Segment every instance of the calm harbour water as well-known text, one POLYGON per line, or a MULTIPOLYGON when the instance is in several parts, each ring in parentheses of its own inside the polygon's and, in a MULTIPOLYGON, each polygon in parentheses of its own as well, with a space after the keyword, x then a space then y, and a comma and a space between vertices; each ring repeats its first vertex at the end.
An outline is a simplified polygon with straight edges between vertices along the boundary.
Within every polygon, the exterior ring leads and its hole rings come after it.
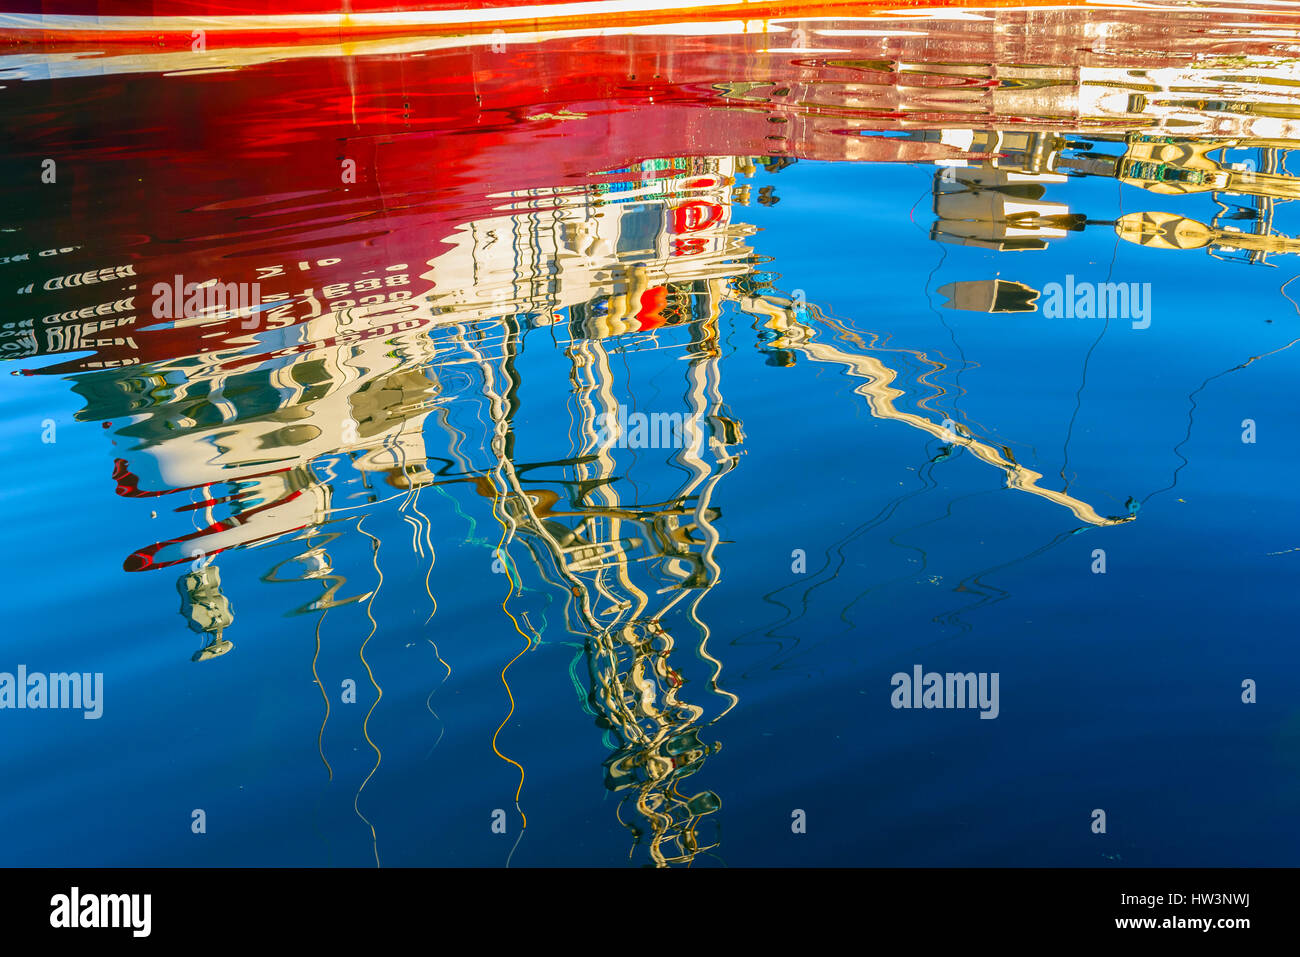
POLYGON ((1293 427, 1297 363, 1300 104, 1294 18, 1243 31, 1230 16, 1051 11, 796 24, 749 32, 533 35, 412 41, 353 53, 213 52, 214 60, 0 55, 0 105, 8 140, 0 162, 0 468, 0 568, 8 610, 0 672, 103 674, 102 711, 0 708, 0 863, 79 865, 1293 865, 1300 862, 1300 658, 1292 638, 1300 548, 1293 427), (973 708, 895 708, 894 675, 997 674, 996 718, 973 708), (209 280, 247 294, 242 311, 186 291, 209 280))

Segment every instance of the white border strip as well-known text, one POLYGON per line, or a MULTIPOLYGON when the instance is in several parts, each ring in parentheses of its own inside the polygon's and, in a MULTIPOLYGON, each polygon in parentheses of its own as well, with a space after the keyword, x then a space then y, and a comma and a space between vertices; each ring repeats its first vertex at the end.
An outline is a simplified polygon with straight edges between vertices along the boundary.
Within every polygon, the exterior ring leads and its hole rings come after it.
MULTIPOLYGON (((250 32, 276 30, 430 27, 635 14, 715 8, 748 3, 756 0, 581 0, 577 2, 538 4, 493 8, 351 13, 188 16, 103 16, 0 13, 0 30, 102 32, 190 32, 197 29, 250 32)), ((827 15, 801 18, 797 12, 773 21, 874 19, 878 17, 917 19, 964 19, 986 13, 1018 9, 1038 10, 1121 9, 1202 12, 1238 12, 1247 7, 1270 13, 1300 11, 1300 4, 1292 0, 1218 0, 1223 6, 1194 4, 1181 0, 1087 0, 1074 6, 1029 3, 994 6, 947 6, 873 9, 874 17, 827 15)))
POLYGON ((198 28, 241 31, 319 29, 354 27, 393 27, 459 25, 487 22, 516 21, 609 15, 732 6, 747 0, 588 0, 579 2, 455 10, 355 13, 189 16, 95 16, 0 13, 0 29, 47 31, 73 30, 111 32, 184 32, 198 28))

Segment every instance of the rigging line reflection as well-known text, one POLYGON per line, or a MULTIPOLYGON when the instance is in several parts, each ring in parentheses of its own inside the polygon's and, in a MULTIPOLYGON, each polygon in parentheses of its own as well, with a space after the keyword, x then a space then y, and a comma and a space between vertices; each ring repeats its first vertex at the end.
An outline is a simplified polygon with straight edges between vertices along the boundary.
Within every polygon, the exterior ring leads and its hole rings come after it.
MULTIPOLYGON (((480 369, 482 393, 487 400, 487 413, 493 425, 491 445, 498 457, 496 466, 492 470, 491 488, 492 492, 491 514, 501 525, 502 533, 494 553, 504 568, 508 581, 508 591, 501 603, 502 612, 509 618, 515 630, 526 643, 500 671, 500 680, 507 693, 509 710, 492 736, 491 745, 493 752, 504 761, 518 769, 519 779, 514 796, 515 808, 521 819, 520 833, 507 859, 508 866, 527 826, 527 816, 522 807, 522 790, 527 776, 523 764, 503 753, 498 746, 498 739, 514 714, 517 705, 507 677, 510 667, 532 647, 532 637, 523 631, 517 619, 507 606, 516 589, 515 572, 505 547, 508 538, 514 534, 513 519, 502 505, 505 495, 500 456, 509 445, 507 411, 510 405, 494 388, 494 376, 491 364, 479 350, 469 346, 468 350, 480 369)), ((508 381, 512 378, 507 359, 505 374, 508 381)), ((501 323, 509 340, 510 331, 507 324, 501 323)))
POLYGON ((439 721, 440 731, 437 739, 425 755, 426 761, 441 742, 446 732, 446 726, 445 722, 432 707, 432 698, 451 676, 451 666, 442 658, 437 645, 432 639, 426 639, 435 652, 435 656, 446 672, 440 681, 430 692, 425 701, 426 709, 439 721))
MULTIPOLYGON (((331 706, 328 694, 319 676, 318 665, 321 648, 321 627, 330 607, 326 606, 322 608, 314 629, 314 648, 311 666, 313 680, 322 696, 325 710, 318 733, 318 753, 327 771, 327 781, 333 782, 333 769, 325 755, 323 747, 323 738, 331 712, 331 706)), ((326 845, 329 862, 333 862, 333 844, 320 829, 318 823, 321 808, 325 795, 320 794, 314 804, 312 814, 312 823, 313 829, 326 845)), ((322 580, 322 588, 329 592, 330 586, 322 580)))
MULTIPOLYGON (((837 544, 840 551, 849 542, 859 537, 868 530, 883 525, 889 521, 902 505, 939 487, 937 481, 932 478, 939 461, 929 461, 916 471, 920 486, 891 500, 876 518, 860 527, 848 538, 837 544)), ((924 573, 927 567, 928 556, 924 549, 898 541, 901 531, 888 538, 889 543, 901 548, 913 550, 921 554, 920 567, 898 576, 870 585, 862 590, 854 599, 842 607, 838 618, 847 626, 843 631, 850 631, 857 626, 849 617, 849 611, 864 597, 871 592, 902 581, 911 580, 924 573)), ((805 613, 808 606, 805 601, 805 613)))
MULTIPOLYGON (((1080 384, 1076 394, 1076 403, 1068 425, 1066 436, 1063 445, 1062 467, 1059 473, 1063 483, 1063 490, 1068 491, 1071 481, 1067 476, 1069 461, 1069 448, 1078 416, 1082 406, 1082 396, 1086 387, 1088 370, 1093 354, 1105 336, 1110 326, 1110 316, 1106 315, 1102 329, 1094 342, 1085 355, 1081 372, 1080 384)), ((1119 249, 1120 235, 1116 232, 1113 245, 1112 255, 1105 282, 1110 283, 1119 249)), ((1123 185, 1120 180, 1116 180, 1116 197, 1117 211, 1122 218, 1123 185)))
MULTIPOLYGON (((508 601, 515 591, 514 576, 511 572, 511 563, 504 560, 508 582, 508 591, 502 602, 502 610, 510 619, 516 631, 525 641, 525 645, 501 670, 500 679, 509 699, 509 711, 493 734, 491 747, 496 755, 519 770, 519 781, 514 797, 516 809, 520 815, 523 829, 527 827, 527 818, 521 806, 521 798, 525 777, 525 770, 522 764, 502 753, 499 749, 497 742, 501 732, 509 722, 515 711, 515 701, 507 676, 510 667, 532 647, 532 638, 523 631, 514 615, 507 609, 508 601)), ((502 556, 508 528, 504 519, 498 518, 502 526, 502 537, 497 549, 498 557, 502 556)), ((497 516, 497 505, 494 501, 493 514, 497 516)))
POLYGON ((965 371, 969 364, 963 348, 957 340, 955 329, 934 305, 930 286, 936 273, 941 269, 946 259, 948 250, 946 246, 940 246, 941 254, 939 260, 926 278, 924 292, 928 307, 948 332, 951 341, 961 361, 961 365, 956 371, 953 378, 952 418, 958 421, 962 418, 960 406, 961 399, 965 391, 960 383, 961 373, 965 371))
MULTIPOLYGON (((436 560, 436 554, 432 539, 432 520, 419 509, 419 496, 424 486, 414 483, 411 491, 410 506, 419 520, 408 518, 414 524, 423 541, 417 541, 418 548, 417 554, 423 558, 425 546, 428 550, 428 562, 423 579, 423 585, 431 606, 431 611, 424 623, 426 627, 437 613, 437 601, 432 592, 431 577, 436 560)), ((437 747, 445 734, 446 725, 431 705, 433 696, 451 675, 451 667, 442 657, 436 642, 431 639, 425 638, 433 649, 437 660, 444 668, 446 673, 428 694, 425 701, 425 707, 440 724, 440 731, 437 739, 426 755, 426 760, 437 747)), ((409 477, 410 471, 405 464, 405 452, 403 449, 403 463, 399 474, 409 477)))
MULTIPOLYGON (((314 632, 315 646, 312 661, 312 669, 313 679, 321 693, 325 708, 325 712, 318 734, 318 751, 322 761, 327 769, 329 782, 333 780, 333 770, 323 751, 323 738, 330 714, 331 708, 329 696, 323 684, 320 679, 317 666, 321 649, 321 629, 329 608, 324 606, 316 622, 314 632)), ((322 582, 322 587, 328 590, 328 586, 322 582)))
POLYGON ((984 576, 1007 569, 1044 554, 1067 541, 1075 535, 1090 530, 1086 527, 1061 532, 1049 541, 1020 556, 966 576, 951 591, 958 593, 974 592, 979 599, 949 611, 934 615, 933 621, 957 627, 963 632, 971 631, 972 626, 962 620, 961 615, 975 609, 1001 602, 1012 596, 1009 591, 986 584, 981 580, 984 576))
POLYGON ((359 657, 377 694, 363 721, 363 736, 376 755, 376 762, 359 787, 354 798, 354 811, 365 823, 370 830, 376 866, 380 866, 377 837, 374 826, 359 809, 359 801, 362 793, 378 769, 382 760, 382 752, 370 736, 368 727, 370 719, 383 696, 383 692, 374 675, 370 665, 365 656, 366 647, 377 631, 377 623, 373 615, 373 602, 383 584, 383 574, 378 563, 379 539, 365 530, 363 526, 364 516, 358 521, 357 530, 372 541, 372 561, 377 577, 376 588, 371 592, 366 604, 366 612, 371 624, 371 629, 359 648, 359 657))
POLYGON ((1142 507, 1151 499, 1175 488, 1182 469, 1189 464, 1188 459, 1182 455, 1180 449, 1190 440, 1194 426, 1194 416, 1198 405, 1196 398, 1211 382, 1235 372, 1246 368, 1257 361, 1287 350, 1300 341, 1300 336, 1283 345, 1264 353, 1249 358, 1208 378, 1189 394, 1188 424, 1184 437, 1174 446, 1173 453, 1180 459, 1180 463, 1175 469, 1169 485, 1151 492, 1140 500, 1142 507))
MULTIPOLYGON (((799 613, 794 615, 794 609, 775 600, 775 596, 797 584, 792 582, 763 595, 764 600, 785 610, 785 617, 773 624, 752 629, 733 639, 732 645, 747 644, 743 640, 767 626, 764 637, 773 639, 776 649, 769 657, 756 663, 742 675, 748 677, 757 667, 776 668, 793 657, 802 644, 802 638, 796 634, 778 631, 800 621, 812 610, 811 597, 816 590, 837 580, 847 558, 843 549, 867 532, 886 523, 904 503, 937 487, 937 483, 928 475, 941 460, 926 463, 917 473, 920 487, 900 494, 891 499, 871 518, 860 524, 825 550, 825 563, 811 575, 811 582, 800 596, 799 613), (840 559, 832 570, 830 557, 833 550, 840 559), (791 640, 788 648, 783 639, 791 640)), ((852 625, 847 618, 848 611, 863 597, 874 589, 914 577, 926 568, 923 562, 922 568, 865 589, 853 600, 841 609, 840 618, 847 624, 852 625)), ((757 645, 763 642, 748 642, 757 645)))
POLYGON ((1063 491, 1068 492, 1071 480, 1067 475, 1069 463, 1069 446, 1082 405, 1082 396, 1086 387, 1088 370, 1093 354, 1106 334, 1110 326, 1110 318, 1106 317, 1102 328, 1085 355, 1081 372, 1080 384, 1076 392, 1076 404, 1069 421, 1067 431, 1063 445, 1063 453, 1062 464, 1059 474, 1063 484, 1063 491))

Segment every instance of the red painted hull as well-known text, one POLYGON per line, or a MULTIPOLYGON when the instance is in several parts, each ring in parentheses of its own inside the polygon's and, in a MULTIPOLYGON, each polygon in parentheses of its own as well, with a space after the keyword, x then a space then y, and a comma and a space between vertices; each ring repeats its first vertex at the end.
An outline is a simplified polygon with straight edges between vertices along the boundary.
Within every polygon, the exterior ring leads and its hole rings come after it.
MULTIPOLYGON (((498 55, 485 46, 447 46, 416 57, 336 57, 268 62, 250 69, 185 77, 163 75, 126 56, 131 72, 9 84, 0 96, 8 139, 0 167, 0 197, 19 231, 0 241, 6 308, 31 323, 30 354, 94 351, 42 371, 59 373, 219 351, 248 341, 237 319, 198 330, 154 321, 140 308, 147 290, 178 275, 262 284, 262 294, 298 296, 292 322, 305 322, 325 301, 322 290, 406 263, 416 297, 434 290, 419 274, 465 223, 501 215, 506 192, 585 188, 620 178, 591 176, 659 157, 784 156, 821 160, 928 162, 968 155, 944 142, 862 133, 977 128, 1117 132, 1149 128, 1147 118, 1083 123, 1078 116, 1029 116, 1000 107, 997 63, 1022 63, 1134 69, 1193 63, 1212 31, 1216 57, 1269 56, 1277 39, 1234 30, 1233 17, 1195 12, 1171 20, 1133 12, 1105 17, 1108 48, 1094 51, 1082 42, 1095 15, 1082 11, 1019 11, 984 20, 950 22, 914 36, 840 38, 849 51, 830 57, 766 52, 770 37, 743 34, 698 37, 594 36, 542 40, 498 55), (989 64, 989 81, 983 85, 924 71, 923 64, 989 64), (132 328, 104 327, 98 309, 135 296, 132 328), (58 189, 34 185, 46 157, 60 164, 58 189), (340 162, 355 161, 356 183, 340 190, 340 162), (132 272, 103 281, 99 271, 128 265, 132 272), (892 76, 869 63, 910 63, 892 76), (94 283, 57 281, 90 272, 94 283), (53 216, 40 189, 60 203, 53 216)), ((1258 19, 1260 26, 1297 26, 1294 18, 1258 19)), ((241 348, 234 363, 258 362, 256 349, 241 348)), ((375 335, 388 329, 383 316, 374 317, 375 335)))

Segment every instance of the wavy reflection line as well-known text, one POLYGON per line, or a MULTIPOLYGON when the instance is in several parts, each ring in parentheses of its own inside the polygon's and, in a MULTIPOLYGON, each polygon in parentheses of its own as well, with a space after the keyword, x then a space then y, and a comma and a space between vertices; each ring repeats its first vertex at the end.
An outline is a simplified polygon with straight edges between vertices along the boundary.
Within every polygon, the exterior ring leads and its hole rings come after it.
MULTIPOLYGON (((899 541, 899 537, 909 530, 905 529, 897 532, 888 539, 889 543, 900 549, 915 551, 920 555, 920 566, 895 577, 866 587, 841 609, 839 617, 848 627, 845 631, 850 631, 857 627, 855 622, 849 616, 849 611, 871 591, 904 581, 914 580, 924 574, 928 568, 928 554, 923 548, 899 541)), ((884 516, 878 524, 883 524, 891 518, 906 501, 937 489, 939 485, 933 474, 939 464, 947 460, 941 459, 937 461, 931 460, 917 470, 917 477, 921 483, 921 487, 899 496, 890 503, 888 515, 884 516)))
POLYGON ((958 341, 954 330, 943 315, 934 305, 930 287, 935 275, 942 267, 946 261, 947 247, 941 245, 941 256, 927 277, 924 289, 927 303, 931 311, 949 333, 950 339, 956 349, 961 360, 961 367, 955 371, 953 382, 954 393, 953 400, 953 407, 954 417, 960 417, 960 401, 966 392, 960 384, 961 373, 966 370, 969 365, 963 348, 958 341))
MULTIPOLYGON (((437 601, 431 590, 431 576, 436 560, 436 553, 432 541, 431 534, 432 520, 420 510, 418 504, 419 493, 423 486, 416 485, 415 495, 411 503, 412 509, 422 522, 423 541, 429 550, 429 561, 424 579, 424 586, 431 603, 431 612, 425 622, 426 626, 437 613, 437 601)), ((422 548, 419 554, 423 555, 422 548)))
MULTIPOLYGON (((947 520, 952 517, 952 507, 955 502, 991 493, 982 491, 971 495, 947 500, 944 514, 898 531, 888 539, 889 543, 901 549, 915 551, 919 556, 920 567, 913 572, 906 573, 865 588, 841 610, 841 619, 853 627, 857 627, 848 617, 849 611, 871 591, 904 581, 914 580, 919 576, 923 576, 928 569, 929 556, 927 551, 919 546, 902 541, 901 537, 909 532, 947 520)), ((929 462, 918 474, 924 484, 923 488, 908 494, 905 499, 939 488, 939 484, 933 473, 937 467, 944 459, 929 462)))
POLYGON ((403 516, 404 521, 411 527, 411 551, 418 557, 423 557, 424 553, 423 546, 420 535, 422 527, 420 523, 412 516, 403 516))
POLYGON ((376 588, 369 597, 366 607, 367 615, 371 623, 371 629, 359 650, 359 655, 370 681, 377 692, 377 696, 363 721, 363 735, 376 754, 376 763, 359 787, 354 798, 354 810, 370 829, 372 836, 372 843, 377 867, 381 866, 377 846, 377 836, 374 826, 359 809, 359 800, 362 792, 377 770, 382 760, 382 752, 369 736, 368 725, 371 716, 383 697, 383 693, 365 656, 365 647, 377 631, 377 623, 373 615, 373 602, 383 583, 383 575, 377 560, 379 545, 379 539, 363 529, 365 515, 358 521, 357 530, 372 540, 372 562, 378 577, 376 588))
MULTIPOLYGON (((312 661, 312 669, 313 677, 322 695, 325 705, 325 714, 318 735, 318 751, 323 762, 327 769, 330 782, 333 778, 332 768, 323 752, 323 736, 329 719, 331 708, 329 697, 319 677, 317 665, 321 648, 321 628, 325 617, 328 613, 329 608, 325 607, 317 621, 315 629, 315 649, 312 661)), ((322 582, 324 588, 329 591, 329 586, 322 582)))
MULTIPOLYGON (((333 771, 323 751, 323 737, 331 711, 329 697, 318 675, 318 661, 321 648, 321 627, 329 609, 327 605, 322 610, 315 627, 315 648, 312 661, 312 671, 314 680, 320 690, 325 706, 325 713, 318 734, 318 752, 328 772, 328 781, 333 782, 333 771)), ((325 796, 322 792, 314 804, 312 818, 313 828, 325 843, 327 851, 327 860, 332 864, 333 856, 331 843, 318 826, 321 804, 325 796)), ((322 587, 328 591, 330 587, 326 582, 322 582, 322 587)))
POLYGON ((1006 600, 1012 593, 982 581, 983 576, 1002 571, 1044 554, 1078 534, 1089 531, 1089 527, 1085 526, 1071 530, 1062 531, 1047 542, 1024 554, 967 576, 959 581, 953 592, 974 593, 979 599, 949 612, 944 612, 934 616, 933 621, 957 627, 963 632, 969 632, 972 626, 961 620, 961 615, 979 608, 1006 600), (968 587, 968 583, 978 587, 968 587))
MULTIPOLYGON (((1066 475, 1069 459, 1069 448, 1077 418, 1081 410, 1082 395, 1086 387, 1088 370, 1092 356, 1104 337, 1109 327, 1109 316, 1106 316, 1102 330, 1085 356, 1082 369, 1080 385, 1076 393, 1076 405, 1070 420, 1063 447, 1063 458, 1060 476, 1064 484, 1063 491, 1068 492, 1070 481, 1066 475)), ((1120 235, 1116 230, 1112 255, 1106 278, 1107 284, 1111 281, 1119 247, 1120 235)), ((1123 216, 1123 196, 1121 183, 1117 179, 1116 184, 1118 215, 1123 216)))
MULTIPOLYGON (((785 618, 769 625, 763 637, 772 639, 778 648, 773 654, 754 666, 767 666, 770 661, 783 655, 788 660, 797 651, 802 639, 796 634, 781 634, 778 629, 792 625, 804 618, 810 612, 812 594, 818 589, 838 579, 847 558, 844 550, 865 533, 886 523, 905 502, 935 487, 929 480, 928 473, 917 472, 921 487, 900 494, 885 503, 873 516, 857 526, 826 549, 824 553, 824 563, 813 573, 811 582, 805 587, 799 600, 800 612, 794 615, 794 608, 775 599, 780 593, 798 586, 801 582, 792 582, 770 591, 762 596, 762 600, 785 610, 785 618), (787 651, 782 638, 790 638, 793 643, 787 651), (832 551, 839 560, 832 570, 832 551), (822 576, 829 571, 829 577, 822 576)), ((736 645, 765 626, 760 625, 736 637, 730 644, 736 645)), ((841 610, 841 620, 862 595, 841 610)), ((931 472, 937 463, 930 462, 931 472)), ((764 642, 753 642, 758 646, 764 642)))
MULTIPOLYGON (((1196 389, 1188 395, 1190 406, 1188 413, 1188 426, 1184 437, 1173 449, 1174 454, 1181 460, 1181 464, 1175 469, 1169 485, 1150 493, 1140 501, 1143 506, 1153 497, 1176 488, 1179 474, 1190 462, 1179 450, 1190 440, 1194 425, 1194 414, 1197 408, 1196 396, 1212 382, 1233 372, 1246 368, 1255 362, 1283 351, 1300 342, 1300 336, 1283 345, 1266 353, 1252 357, 1208 378, 1196 389)), ((1300 312, 1299 306, 1296 312, 1300 312)))
POLYGON ((437 644, 431 639, 425 639, 433 648, 436 659, 446 668, 446 673, 438 684, 429 694, 426 698, 426 709, 439 721, 441 728, 438 738, 426 754, 425 759, 429 757, 438 746, 445 735, 446 727, 445 722, 431 706, 431 701, 434 695, 449 678, 452 672, 451 666, 441 657, 437 644))
MULTIPOLYGON (((508 592, 502 603, 502 610, 511 620, 516 630, 525 639, 526 645, 501 669, 500 678, 509 698, 509 711, 494 734, 492 740, 492 748, 498 757, 519 769, 520 775, 515 797, 515 805, 522 822, 520 834, 507 859, 507 867, 527 825, 527 818, 521 807, 521 796, 526 773, 522 764, 503 754, 497 746, 498 737, 513 715, 515 708, 515 701, 507 679, 507 673, 510 667, 531 648, 531 639, 520 627, 517 621, 506 605, 514 592, 514 581, 510 569, 510 562, 502 560, 509 583, 508 592)), ((507 524, 497 514, 497 506, 504 497, 499 495, 492 507, 493 514, 502 525, 502 536, 497 549, 497 557, 501 560, 508 529, 507 524)))
MULTIPOLYGON (((503 550, 513 524, 503 505, 505 480, 500 476, 501 466, 499 460, 492 483, 493 498, 491 512, 502 528, 501 537, 494 551, 494 557, 500 561, 508 579, 508 590, 501 607, 526 643, 524 648, 501 669, 500 677, 509 701, 509 711, 490 739, 492 750, 500 759, 519 769, 519 782, 516 789, 515 805, 521 819, 520 832, 505 861, 508 868, 527 827, 527 818, 521 804, 526 772, 522 764, 501 752, 497 743, 501 732, 509 722, 515 710, 515 701, 507 677, 508 670, 532 645, 531 639, 520 627, 507 605, 516 588, 509 558, 503 550), (499 507, 505 516, 498 514, 499 507)), ((503 401, 493 387, 491 366, 487 357, 468 340, 464 325, 456 325, 456 337, 479 367, 485 404, 474 403, 474 416, 483 426, 483 434, 491 437, 488 444, 495 452, 499 441, 503 448, 509 440, 506 434, 508 426, 505 416, 496 414, 497 408, 503 401), (486 407, 487 418, 482 417, 486 407)), ((444 417, 441 424, 450 430, 452 446, 448 448, 455 455, 453 448, 460 434, 444 417)))
MULTIPOLYGON (((423 521, 424 540, 429 550, 429 561, 424 581, 426 592, 431 602, 432 610, 424 625, 427 625, 437 613, 437 599, 432 593, 430 579, 436 559, 436 555, 432 541, 431 532, 432 523, 428 516, 421 512, 418 505, 418 498, 423 486, 417 486, 411 503, 412 509, 423 521)), ((446 724, 431 706, 431 700, 438 690, 449 678, 452 672, 451 665, 442 658, 437 643, 431 639, 425 638, 432 647, 439 662, 447 670, 442 679, 430 692, 426 699, 426 709, 439 721, 441 729, 437 740, 426 755, 426 761, 445 735, 446 724)))
POLYGON ((1076 393, 1076 406, 1070 419, 1063 447, 1063 455, 1062 466, 1059 474, 1063 483, 1063 492, 1068 493, 1070 481, 1066 474, 1068 470, 1069 456, 1069 448, 1076 422, 1082 406, 1082 396, 1086 386, 1089 366, 1094 352, 1101 342, 1109 328, 1109 317, 1107 317, 1101 331, 1085 356, 1082 369, 1080 385, 1076 393))
MULTIPOLYGON (((708 587, 698 590, 693 600, 686 606, 687 615, 701 637, 696 654, 711 665, 710 690, 728 702, 725 708, 711 719, 710 725, 715 724, 740 703, 737 695, 721 687, 722 662, 707 650, 711 630, 698 612, 706 594, 721 580, 722 570, 716 556, 716 549, 721 539, 708 514, 715 489, 723 477, 739 465, 739 456, 729 454, 725 446, 720 443, 714 453, 720 468, 714 473, 696 449, 684 447, 675 454, 674 460, 690 467, 695 475, 682 487, 682 494, 687 496, 697 493, 694 522, 706 541, 701 557, 708 574, 708 587)), ((723 402, 720 386, 720 355, 713 351, 705 357, 692 362, 688 374, 689 385, 684 397, 688 407, 694 410, 707 409, 707 417, 712 421, 722 413, 723 402)), ((715 337, 718 311, 715 305, 708 323, 715 337)), ((660 614, 661 619, 675 603, 675 599, 660 614)))

